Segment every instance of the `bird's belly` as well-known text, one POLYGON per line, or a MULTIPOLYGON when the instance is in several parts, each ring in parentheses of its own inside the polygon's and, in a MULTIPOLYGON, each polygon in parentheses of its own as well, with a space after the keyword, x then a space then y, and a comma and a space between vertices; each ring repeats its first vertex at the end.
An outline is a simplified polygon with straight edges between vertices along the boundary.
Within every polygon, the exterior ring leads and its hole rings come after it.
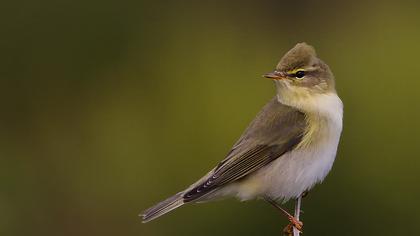
POLYGON ((323 143, 319 143, 316 145, 311 145, 303 149, 298 149, 285 154, 274 161, 265 167, 261 169, 237 184, 237 195, 239 199, 246 200, 251 199, 262 195, 266 195, 272 198, 286 200, 297 197, 305 191, 310 189, 317 183, 321 182, 326 176, 330 170, 334 161, 338 143, 338 138, 335 140, 329 140, 323 143))

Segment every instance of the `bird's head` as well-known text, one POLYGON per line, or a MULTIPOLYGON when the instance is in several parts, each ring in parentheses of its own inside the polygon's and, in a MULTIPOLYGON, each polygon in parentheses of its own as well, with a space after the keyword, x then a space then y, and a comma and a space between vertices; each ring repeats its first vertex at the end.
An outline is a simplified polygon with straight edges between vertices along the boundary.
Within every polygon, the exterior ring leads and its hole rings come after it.
POLYGON ((278 64, 273 72, 264 75, 264 77, 269 78, 274 80, 277 86, 278 96, 280 100, 289 101, 306 100, 321 94, 335 93, 335 88, 334 77, 327 64, 317 57, 315 50, 313 47, 305 43, 299 43, 285 54, 278 64))

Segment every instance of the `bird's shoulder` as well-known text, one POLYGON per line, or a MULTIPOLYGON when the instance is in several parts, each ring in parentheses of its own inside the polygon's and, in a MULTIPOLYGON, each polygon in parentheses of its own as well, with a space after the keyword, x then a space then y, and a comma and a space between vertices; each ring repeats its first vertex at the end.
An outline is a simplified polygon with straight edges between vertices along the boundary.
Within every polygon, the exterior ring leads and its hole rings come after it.
POLYGON ((245 141, 253 140, 262 144, 267 144, 275 141, 279 138, 285 138, 298 135, 303 133, 307 125, 305 118, 305 114, 299 110, 290 106, 284 104, 278 101, 277 96, 275 96, 263 107, 254 119, 248 126, 235 144, 233 145, 233 149, 245 141))

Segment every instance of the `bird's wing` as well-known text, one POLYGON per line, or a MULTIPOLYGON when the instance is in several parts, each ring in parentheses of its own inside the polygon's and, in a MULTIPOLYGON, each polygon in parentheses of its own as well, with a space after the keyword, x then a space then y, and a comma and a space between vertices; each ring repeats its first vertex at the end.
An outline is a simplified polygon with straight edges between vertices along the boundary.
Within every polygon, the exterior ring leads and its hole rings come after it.
POLYGON ((274 97, 262 110, 257 116, 234 146, 225 159, 205 177, 194 184, 188 189, 184 195, 184 201, 189 202, 200 198, 220 187, 224 185, 240 179, 259 169, 294 148, 300 142, 305 131, 306 123, 305 116, 302 112, 280 103, 274 97))

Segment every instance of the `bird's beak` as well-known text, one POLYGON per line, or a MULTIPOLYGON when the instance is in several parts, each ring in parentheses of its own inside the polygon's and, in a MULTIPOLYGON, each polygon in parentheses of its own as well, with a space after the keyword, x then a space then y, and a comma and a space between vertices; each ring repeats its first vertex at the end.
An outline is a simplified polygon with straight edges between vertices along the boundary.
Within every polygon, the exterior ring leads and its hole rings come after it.
POLYGON ((279 80, 287 78, 286 77, 285 73, 275 70, 275 71, 268 73, 263 75, 263 77, 275 80, 279 80))

